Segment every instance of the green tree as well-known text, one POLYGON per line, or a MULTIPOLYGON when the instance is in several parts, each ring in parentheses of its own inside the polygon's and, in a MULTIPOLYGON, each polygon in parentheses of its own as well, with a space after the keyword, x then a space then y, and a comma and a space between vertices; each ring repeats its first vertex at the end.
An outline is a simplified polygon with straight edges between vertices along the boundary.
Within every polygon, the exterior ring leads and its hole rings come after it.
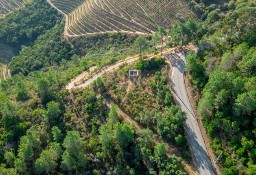
POLYGON ((24 101, 28 99, 28 91, 24 83, 20 81, 20 82, 17 83, 17 92, 16 99, 20 101, 24 101))
POLYGON ((4 156, 7 164, 9 167, 13 167, 14 165, 15 156, 13 152, 6 152, 4 156))
POLYGON ((60 106, 58 102, 52 101, 48 103, 47 104, 47 109, 45 115, 47 119, 48 122, 53 125, 57 122, 61 114, 60 106))
POLYGON ((61 147, 59 143, 51 143, 48 149, 44 150, 40 155, 40 157, 36 160, 35 165, 35 169, 37 174, 44 174, 44 173, 48 174, 52 174, 57 167, 58 165, 58 159, 60 159, 62 152, 61 147))
POLYGON ((192 76, 192 83, 198 88, 196 89, 202 90, 207 81, 207 77, 205 71, 205 67, 204 67, 202 62, 199 57, 197 57, 196 53, 192 51, 192 53, 191 51, 186 59, 185 71, 192 76))
POLYGON ((249 163, 248 166, 247 170, 246 168, 246 172, 248 175, 252 175, 255 174, 256 170, 256 165, 252 163, 249 163))
POLYGON ((161 41, 161 45, 160 52, 162 56, 163 47, 164 43, 164 38, 167 34, 166 30, 161 26, 158 26, 157 34, 161 41))
POLYGON ((167 148, 166 144, 162 143, 158 143, 155 147, 154 149, 154 153, 155 157, 166 157, 167 155, 167 148))
POLYGON ((198 110, 201 116, 205 117, 209 119, 212 117, 213 117, 214 105, 214 97, 212 93, 206 92, 203 97, 199 102, 198 106, 198 110))
POLYGON ((99 140, 103 148, 103 150, 110 151, 112 150, 113 146, 113 134, 112 134, 113 132, 112 127, 110 125, 104 124, 106 125, 102 125, 99 129, 99 140))
POLYGON ((173 106, 166 108, 166 112, 159 117, 158 116, 157 123, 157 130, 158 132, 161 136, 162 137, 174 142, 175 141, 175 137, 180 133, 181 133, 183 128, 182 125, 186 118, 186 117, 185 113, 181 111, 181 109, 177 106, 173 106))
POLYGON ((83 94, 83 95, 85 102, 85 108, 86 112, 90 114, 91 113, 95 110, 97 100, 96 93, 92 91, 85 91, 83 94))
POLYGON ((148 43, 147 39, 143 36, 140 36, 136 38, 135 43, 135 47, 138 48, 139 48, 140 57, 141 55, 142 57, 142 52, 146 50, 148 47, 148 43))
POLYGON ((59 143, 59 141, 60 143, 63 137, 63 135, 60 129, 56 126, 55 126, 51 129, 54 141, 59 143))
POLYGON ((66 150, 73 156, 77 155, 82 149, 83 151, 84 145, 85 147, 85 142, 83 140, 80 136, 79 132, 75 131, 68 131, 66 136, 63 142, 63 145, 66 150))
POLYGON ((182 45, 186 45, 190 42, 199 40, 202 34, 202 27, 200 22, 191 19, 184 23, 182 23, 176 24, 171 30, 170 34, 169 34, 171 38, 171 43, 169 44, 176 46, 182 45))
POLYGON ((170 93, 166 93, 165 96, 164 101, 164 105, 168 106, 172 104, 173 98, 171 94, 170 93))
POLYGON ((240 70, 243 74, 244 75, 250 77, 248 76, 252 76, 256 75, 255 71, 256 67, 256 47, 254 47, 249 50, 249 51, 238 64, 238 66, 240 70))
POLYGON ((37 90, 41 99, 42 103, 45 104, 51 100, 52 99, 52 95, 49 88, 50 86, 49 82, 47 80, 43 79, 39 79, 37 83, 37 90))
POLYGON ((41 145, 43 144, 41 140, 41 138, 44 138, 45 136, 45 130, 42 130, 42 128, 32 128, 27 131, 26 135, 21 137, 19 146, 18 151, 18 155, 14 162, 15 166, 15 168, 19 173, 23 173, 24 174, 28 169, 32 168, 31 165, 37 157, 39 154, 41 150, 41 145))
POLYGON ((74 157, 70 155, 71 154, 67 151, 64 151, 63 155, 62 156, 61 169, 65 170, 63 171, 67 171, 72 172, 75 168, 76 170, 76 161, 74 157))
POLYGON ((153 132, 149 129, 145 129, 138 131, 138 137, 136 139, 136 147, 139 151, 142 157, 144 162, 145 162, 147 167, 149 170, 153 170, 154 166, 154 160, 152 160, 153 154, 153 143, 155 136, 153 132))
POLYGON ((79 132, 77 131, 68 131, 66 136, 63 142, 63 145, 65 149, 64 153, 62 154, 62 158, 61 167, 64 171, 68 171, 70 172, 75 171, 76 173, 84 171, 85 165, 88 161, 88 159, 85 154, 85 142, 80 136, 79 132))
POLYGON ((17 175, 17 171, 13 168, 8 168, 0 167, 0 175, 17 175))
POLYGON ((111 107, 108 115, 108 124, 112 125, 112 126, 116 123, 120 121, 120 120, 117 110, 118 107, 114 105, 114 106, 111 107))
POLYGON ((126 149, 128 145, 134 142, 134 132, 133 127, 126 123, 120 124, 121 123, 116 123, 114 127, 114 136, 118 143, 120 147, 124 149, 125 151, 125 147, 126 149))
POLYGON ((208 24, 211 24, 215 22, 220 19, 220 12, 217 10, 213 10, 213 11, 209 13, 205 22, 208 24))
POLYGON ((1 122, 2 122, 5 129, 10 131, 14 131, 16 127, 19 122, 19 118, 17 114, 17 110, 16 106, 15 106, 10 102, 7 101, 6 104, 5 102, 3 108, 1 112, 2 116, 2 118, 1 122))
POLYGON ((96 90, 100 93, 104 93, 106 90, 105 84, 104 83, 102 79, 103 78, 98 77, 100 78, 97 78, 95 83, 96 87, 96 90))
POLYGON ((234 111, 236 116, 245 115, 249 116, 253 116, 256 111, 256 90, 254 90, 241 94, 239 94, 235 102, 234 107, 234 111))

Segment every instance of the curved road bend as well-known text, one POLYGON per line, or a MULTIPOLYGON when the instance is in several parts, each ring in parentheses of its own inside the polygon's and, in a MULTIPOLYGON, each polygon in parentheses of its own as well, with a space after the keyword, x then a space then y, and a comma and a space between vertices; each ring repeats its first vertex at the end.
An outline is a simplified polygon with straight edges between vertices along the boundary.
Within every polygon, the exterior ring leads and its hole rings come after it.
POLYGON ((172 73, 172 86, 176 99, 177 103, 181 106, 182 110, 187 114, 187 119, 185 123, 184 124, 185 132, 189 143, 190 151, 192 155, 195 164, 200 174, 201 175, 216 175, 215 170, 209 157, 206 148, 200 129, 189 100, 185 86, 184 81, 185 56, 183 54, 179 53, 180 54, 170 54, 165 56, 171 63, 173 68, 172 73))

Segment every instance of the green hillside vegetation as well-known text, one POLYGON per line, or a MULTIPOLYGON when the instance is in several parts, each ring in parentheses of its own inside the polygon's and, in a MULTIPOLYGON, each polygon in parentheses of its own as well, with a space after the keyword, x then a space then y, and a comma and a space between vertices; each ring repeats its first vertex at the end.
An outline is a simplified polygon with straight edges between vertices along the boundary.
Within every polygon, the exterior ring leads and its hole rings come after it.
MULTIPOLYGON (((166 24, 173 27, 171 31, 161 27, 151 28, 157 33, 150 37, 130 35, 119 33, 80 37, 64 39, 65 28, 60 15, 44 0, 32 0, 23 7, 10 13, 0 20, 0 42, 19 49, 20 53, 11 60, 9 67, 12 73, 12 77, 0 82, 0 175, 31 174, 145 174, 166 174, 185 175, 185 161, 191 161, 182 123, 185 119, 184 113, 175 105, 168 83, 167 67, 162 58, 156 57, 151 60, 143 60, 145 52, 160 53, 165 42, 167 47, 185 45, 192 42, 201 46, 198 54, 191 52, 187 59, 186 74, 199 98, 197 102, 198 110, 211 141, 211 145, 216 155, 223 153, 218 163, 223 175, 255 175, 256 153, 255 140, 256 92, 255 79, 256 37, 256 0, 222 1, 205 1, 201 0, 177 1, 176 5, 184 7, 178 13, 185 14, 184 21, 171 13, 164 16, 166 24), (141 54, 141 59, 134 64, 121 66, 119 70, 97 79, 90 87, 69 92, 64 87, 73 78, 92 67, 96 66, 96 71, 134 54, 141 54), (111 99, 134 121, 140 124, 143 129, 139 130, 122 120, 118 113, 117 106, 108 107, 107 99, 111 99), (132 80, 127 77, 130 69, 140 69, 140 77, 132 80), (178 154, 168 155, 167 143, 176 149, 178 154), (198 19, 189 19, 196 14, 198 19), (157 144, 155 138, 160 140, 157 144), (184 8, 187 13, 183 13, 184 8)), ((62 11, 74 16, 73 31, 67 34, 85 34, 85 29, 77 27, 83 25, 78 21, 84 21, 84 13, 90 12, 99 19, 95 10, 95 1, 76 1, 72 5, 66 4, 62 11), (88 8, 92 10, 80 12, 77 7, 84 9, 88 8)), ((52 0, 54 4, 64 7, 65 1, 52 0)), ((174 8, 176 6, 167 7, 157 6, 156 10, 174 8)), ((123 1, 115 2, 117 7, 121 4, 130 5, 123 1)), ((121 8, 113 13, 126 13, 121 8)), ((148 13, 155 6, 148 6, 148 13)), ((138 16, 138 20, 143 21, 143 16, 138 16)), ((135 2, 154 2, 152 1, 139 1, 135 2)))
POLYGON ((62 37, 63 25, 59 24, 47 31, 36 40, 31 46, 24 50, 10 62, 10 66, 12 74, 16 74, 21 73, 27 75, 31 72, 39 70, 47 71, 49 67, 57 67, 61 65, 65 66, 69 60, 77 60, 78 64, 79 57, 82 56, 83 58, 81 67, 79 69, 80 71, 85 70, 94 65, 100 68, 106 65, 111 64, 117 61, 130 55, 136 54, 138 51, 134 46, 133 42, 135 37, 125 35, 121 34, 111 35, 106 34, 104 35, 92 37, 83 37, 71 40, 73 47, 72 49, 69 42, 62 37))
POLYGON ((39 35, 43 34, 44 31, 54 26, 57 22, 61 20, 59 16, 55 10, 51 8, 49 4, 43 0, 33 0, 28 3, 22 8, 16 11, 5 16, 0 22, 0 39, 1 43, 9 44, 14 46, 18 46, 18 49, 22 45, 28 45, 32 43, 39 35))
MULTIPOLYGON (((73 56, 71 59, 54 66, 45 65, 44 71, 32 71, 28 76, 16 75, 0 84, 1 92, 0 96, 1 100, 0 104, 1 112, 1 141, 0 148, 5 151, 1 152, 0 158, 2 165, 0 169, 5 174, 12 174, 30 172, 30 174, 53 174, 60 173, 64 174, 68 173, 77 174, 85 173, 90 174, 104 174, 108 173, 115 174, 144 174, 164 172, 174 172, 181 175, 186 174, 183 169, 182 159, 176 156, 166 157, 166 146, 161 143, 154 145, 153 141, 154 135, 151 130, 144 130, 137 132, 129 125, 120 121, 114 108, 109 111, 105 104, 103 96, 96 95, 99 93, 91 89, 76 91, 71 94, 62 88, 67 82, 67 80, 76 75, 84 68, 85 63, 88 68, 97 63, 97 59, 88 59, 84 57, 73 56)), ((181 114, 177 108, 170 108, 169 113, 177 114, 177 118, 181 114)), ((179 121, 177 133, 183 134, 179 121)), ((103 57, 101 61, 105 59, 107 62, 108 58, 103 57)))
POLYGON ((143 126, 148 128, 157 133, 163 138, 169 142, 171 142, 176 145, 180 151, 183 151, 186 155, 186 140, 184 136, 182 125, 186 117, 184 113, 174 103, 167 77, 167 68, 163 58, 153 58, 149 61, 138 61, 135 65, 129 66, 125 65, 120 71, 117 71, 104 77, 107 94, 113 100, 128 114, 136 121, 143 126), (130 78, 128 72, 135 68, 140 68, 141 72, 139 78, 130 78), (143 69, 141 69, 141 65, 143 65, 143 69))
MULTIPOLYGON (((164 143, 155 144, 153 139, 155 134, 148 129, 138 132, 130 125, 122 122, 118 117, 114 108, 109 111, 102 96, 92 89, 77 91, 71 94, 63 88, 68 81, 83 71, 95 65, 99 68, 139 52, 134 43, 135 37, 120 34, 112 35, 104 35, 92 37, 82 37, 72 41, 73 49, 62 36, 62 24, 57 24, 53 27, 44 28, 36 38, 29 40, 30 43, 26 49, 22 50, 18 56, 13 58, 10 65, 13 77, 0 83, 0 128, 1 132, 0 141, 0 172, 4 174, 58 174, 79 174, 83 173, 90 174, 135 174, 155 174, 172 172, 181 175, 185 174, 182 159, 176 156, 166 157, 167 149, 164 143)), ((168 110, 175 116, 181 115, 180 110, 173 107, 168 110)), ((183 131, 180 125, 182 117, 177 125, 177 132, 183 137, 183 131)), ((10 14, 9 19, 13 20, 17 16, 10 14)), ((9 33, 10 38, 18 36, 14 33, 9 33)), ((176 145, 176 140, 169 136, 172 142, 176 145)), ((52 19, 48 18, 43 22, 48 23, 52 19)), ((39 1, 35 1, 30 5, 36 5, 39 1)), ((17 44, 24 43, 21 38, 17 44)), ((27 6, 19 10, 26 10, 27 6)), ((1 29, 7 27, 1 25, 1 29)))
POLYGON ((61 19, 55 10, 51 8, 49 4, 43 0, 32 0, 27 3, 21 8, 12 13, 5 15, 3 19, 0 19, 0 58, 0 62, 5 64, 10 62, 13 56, 17 56, 20 51, 25 49, 35 41, 37 37, 43 34, 47 30, 53 27, 57 23, 59 23, 61 19))
MULTIPOLYGON (((255 174, 256 155, 255 138, 256 94, 256 77, 255 73, 256 67, 256 22, 255 18, 256 14, 256 2, 248 0, 235 2, 231 1, 227 5, 228 13, 222 12, 218 9, 213 10, 209 12, 204 22, 197 25, 202 27, 205 31, 202 36, 199 32, 195 36, 201 35, 201 39, 197 37, 188 39, 201 44, 202 50, 197 54, 191 52, 187 60, 186 70, 192 83, 197 91, 201 96, 198 105, 199 114, 201 115, 208 134, 212 139, 211 145, 217 156, 222 153, 220 164, 223 168, 222 175, 249 174, 255 174)), ((177 30, 186 27, 186 24, 177 26, 177 30)), ((182 36, 186 36, 186 32, 183 32, 182 36)))
POLYGON ((12 57, 18 54, 18 52, 15 48, 5 44, 0 43, 0 63, 6 64, 7 63, 11 60, 12 57))

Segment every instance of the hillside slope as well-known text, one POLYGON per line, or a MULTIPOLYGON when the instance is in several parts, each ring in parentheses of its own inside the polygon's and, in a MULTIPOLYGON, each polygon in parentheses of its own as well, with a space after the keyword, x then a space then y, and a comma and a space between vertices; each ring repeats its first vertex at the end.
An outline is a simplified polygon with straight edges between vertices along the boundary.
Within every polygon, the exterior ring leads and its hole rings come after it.
POLYGON ((65 0, 48 0, 49 3, 60 12, 65 15, 66 19, 65 36, 91 35, 94 34, 116 32, 118 31, 126 33, 135 32, 139 34, 153 33, 157 29, 157 25, 163 25, 161 26, 171 27, 180 21, 184 21, 195 17, 195 15, 189 8, 188 4, 183 0, 132 0, 128 1, 124 0, 77 0, 73 1, 65 0))
POLYGON ((0 0, 0 17, 14 10, 15 9, 19 8, 26 2, 28 1, 26 0, 0 0))

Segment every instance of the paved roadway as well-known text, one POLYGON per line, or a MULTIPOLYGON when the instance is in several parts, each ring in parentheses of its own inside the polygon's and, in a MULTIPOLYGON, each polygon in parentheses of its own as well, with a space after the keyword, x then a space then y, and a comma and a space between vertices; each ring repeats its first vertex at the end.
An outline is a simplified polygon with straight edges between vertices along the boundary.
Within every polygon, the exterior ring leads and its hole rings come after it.
POLYGON ((175 94, 177 103, 181 106, 182 110, 187 114, 187 119, 184 125, 186 136, 188 140, 191 153, 195 164, 200 174, 201 175, 214 175, 216 174, 213 167, 212 163, 207 153, 205 144, 198 124, 191 106, 187 93, 184 82, 184 74, 185 60, 185 56, 181 53, 177 54, 174 54, 166 55, 166 58, 171 61, 172 67, 173 65, 172 76, 172 87, 175 94))

